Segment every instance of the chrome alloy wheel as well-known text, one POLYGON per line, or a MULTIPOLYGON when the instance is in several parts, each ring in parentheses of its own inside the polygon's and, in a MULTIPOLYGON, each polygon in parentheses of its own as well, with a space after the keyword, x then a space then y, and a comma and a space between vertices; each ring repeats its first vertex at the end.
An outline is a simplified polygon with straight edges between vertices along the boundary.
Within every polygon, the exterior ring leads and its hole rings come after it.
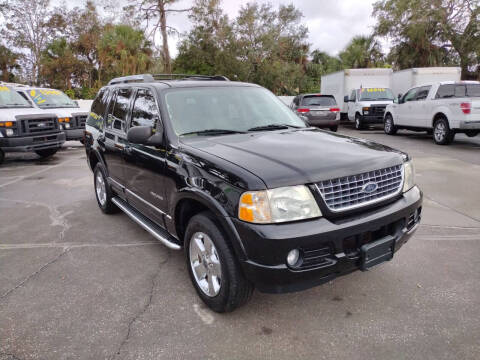
POLYGON ((392 128, 393 128, 392 119, 389 117, 387 117, 385 121, 385 130, 387 133, 391 132, 392 128))
POLYGON ((436 124, 434 132, 434 136, 436 141, 438 142, 442 142, 444 139, 446 135, 446 131, 447 132, 445 124, 442 122, 440 122, 436 124))
POLYGON ((206 296, 213 297, 219 294, 222 283, 222 274, 220 260, 217 251, 213 242, 208 235, 202 232, 195 232, 190 240, 189 249, 189 256, 190 264, 196 283, 206 296))
POLYGON ((105 205, 106 201, 106 185, 103 177, 101 172, 99 171, 98 170, 95 180, 95 187, 98 200, 102 206, 105 205))

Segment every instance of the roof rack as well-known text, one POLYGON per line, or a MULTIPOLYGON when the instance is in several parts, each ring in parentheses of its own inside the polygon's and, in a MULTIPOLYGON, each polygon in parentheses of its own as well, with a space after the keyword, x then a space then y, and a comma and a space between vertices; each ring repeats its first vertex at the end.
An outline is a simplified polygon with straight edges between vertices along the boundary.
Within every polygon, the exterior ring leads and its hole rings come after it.
POLYGON ((178 74, 137 74, 139 75, 134 75, 115 78, 109 81, 108 85, 121 84, 119 83, 142 82, 151 82, 165 80, 205 80, 226 81, 230 81, 227 77, 220 75, 215 75, 211 76, 207 75, 178 74))
POLYGON ((17 83, 8 82, 0 81, 0 85, 4 86, 17 87, 29 87, 29 85, 28 85, 17 83))

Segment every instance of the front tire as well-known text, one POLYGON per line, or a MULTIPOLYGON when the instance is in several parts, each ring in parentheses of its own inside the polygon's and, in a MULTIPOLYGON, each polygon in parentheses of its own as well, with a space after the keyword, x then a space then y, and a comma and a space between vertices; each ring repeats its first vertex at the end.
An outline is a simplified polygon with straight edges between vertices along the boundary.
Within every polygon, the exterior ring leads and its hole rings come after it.
POLYGON ((229 312, 246 303, 250 298, 253 292, 253 286, 244 276, 233 251, 216 221, 215 217, 209 212, 203 212, 193 217, 189 222, 185 235, 184 248, 190 277, 198 295, 207 306, 214 311, 220 313, 229 312))
POLYGON ((449 127, 448 121, 447 119, 442 117, 437 120, 434 125, 433 134, 433 138, 435 143, 439 145, 447 145, 451 143, 453 141, 455 134, 449 127))
POLYGON ((355 129, 359 130, 363 130, 364 128, 364 127, 360 114, 357 113, 355 116, 355 129))
POLYGON ((35 152, 36 154, 43 158, 47 158, 52 156, 60 149, 58 148, 52 148, 54 149, 50 149, 36 150, 35 152))
POLYGON ((119 211, 118 207, 110 200, 113 198, 113 193, 109 184, 107 180, 106 172, 103 166, 99 162, 96 166, 94 170, 94 186, 96 198, 98 205, 102 211, 106 214, 111 214, 115 213, 119 211))
POLYGON ((397 128, 394 124, 393 118, 391 114, 387 114, 385 118, 384 125, 384 132, 389 135, 394 135, 396 134, 398 129, 397 128))
POLYGON ((469 130, 465 132, 466 136, 469 137, 474 137, 480 134, 480 132, 478 131, 473 130, 469 130))

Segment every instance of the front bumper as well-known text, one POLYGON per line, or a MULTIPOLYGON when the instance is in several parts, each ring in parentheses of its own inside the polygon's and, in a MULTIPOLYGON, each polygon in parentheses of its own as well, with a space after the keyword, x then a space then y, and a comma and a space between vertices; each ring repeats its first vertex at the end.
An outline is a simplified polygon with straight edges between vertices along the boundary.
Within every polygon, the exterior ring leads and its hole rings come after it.
POLYGON ((360 253, 355 251, 361 240, 364 245, 369 233, 369 243, 376 241, 375 237, 386 236, 393 236, 395 240, 395 252, 408 241, 419 223, 422 200, 422 192, 415 186, 396 201, 380 208, 359 215, 333 222, 323 218, 295 223, 264 225, 249 224, 238 220, 234 220, 235 227, 243 243, 248 259, 242 262, 243 269, 246 276, 260 291, 274 293, 297 291, 309 288, 329 281, 334 278, 360 269, 361 263, 360 253), (307 268, 293 269, 286 265, 286 256, 291 249, 300 249, 303 254, 314 254, 322 257, 322 261, 307 268), (412 214, 418 215, 412 223, 412 214))
POLYGON ((66 138, 63 132, 58 133, 41 135, 21 137, 4 137, 0 138, 0 148, 5 152, 28 152, 33 151, 53 148, 57 148, 61 147, 64 142, 66 138))
POLYGON ((86 129, 82 128, 78 128, 80 129, 64 129, 63 132, 64 132, 66 136, 66 140, 80 140, 83 138, 84 130, 86 129))
POLYGON ((362 122, 365 124, 383 124, 384 119, 384 115, 382 114, 377 114, 369 114, 367 115, 365 114, 361 116, 362 122))

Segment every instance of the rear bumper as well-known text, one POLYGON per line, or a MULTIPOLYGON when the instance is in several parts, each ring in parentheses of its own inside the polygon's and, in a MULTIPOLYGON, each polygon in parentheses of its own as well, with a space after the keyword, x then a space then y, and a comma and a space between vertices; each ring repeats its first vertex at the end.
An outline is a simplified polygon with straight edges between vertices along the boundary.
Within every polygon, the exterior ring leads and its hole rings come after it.
POLYGON ((329 281, 337 277, 360 269, 361 261, 359 252, 355 250, 366 234, 370 234, 371 243, 377 240, 374 236, 386 235, 395 237, 395 253, 410 239, 420 220, 420 215, 412 223, 411 218, 418 208, 421 212, 422 194, 418 187, 414 187, 395 202, 365 214, 334 223, 324 218, 295 223, 272 225, 257 225, 247 224, 238 220, 234 220, 235 227, 242 240, 247 254, 248 260, 242 262, 245 275, 260 291, 274 293, 290 292, 306 289, 329 281), (312 253, 319 254, 319 249, 330 249, 322 254, 322 260, 310 267, 293 269, 286 265, 286 256, 291 249, 299 249, 302 254, 312 253))
POLYGON ((53 148, 57 148, 61 147, 64 142, 66 138, 64 132, 58 132, 60 133, 52 134, 24 137, 0 138, 0 148, 5 152, 28 152, 33 151, 53 148))
POLYGON ((309 119, 308 122, 309 125, 319 127, 331 127, 338 126, 340 123, 340 119, 309 119))
POLYGON ((83 138, 84 130, 86 129, 82 128, 78 128, 80 129, 67 129, 63 130, 66 136, 66 140, 80 140, 83 138))
POLYGON ((459 129, 464 130, 480 130, 480 120, 472 120, 470 121, 460 121, 459 124, 459 129))

